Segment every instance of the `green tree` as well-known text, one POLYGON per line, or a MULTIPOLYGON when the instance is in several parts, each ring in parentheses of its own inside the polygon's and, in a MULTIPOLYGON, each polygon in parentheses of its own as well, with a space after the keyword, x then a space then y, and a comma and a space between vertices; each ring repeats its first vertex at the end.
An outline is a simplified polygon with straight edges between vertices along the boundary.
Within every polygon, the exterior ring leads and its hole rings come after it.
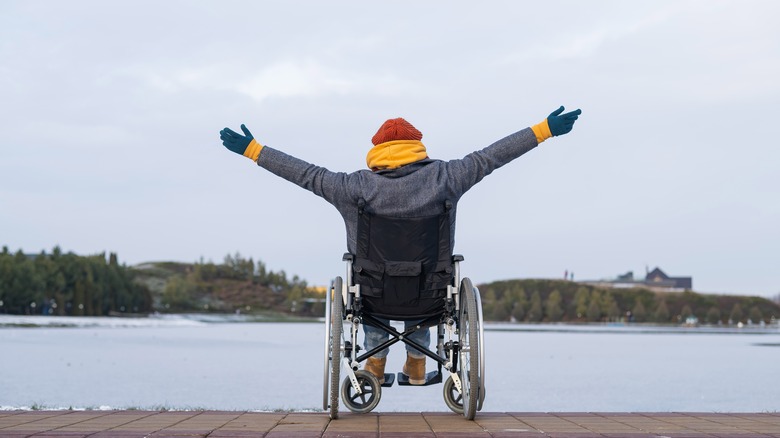
POLYGON ((487 321, 495 321, 494 313, 496 305, 496 296, 495 292, 492 288, 488 287, 483 289, 481 296, 483 305, 483 318, 487 321))
POLYGON ((610 307, 608 311, 608 317, 609 317, 611 321, 620 321, 623 315, 623 313, 620 309, 616 301, 613 301, 610 306, 610 307))
POLYGON ((512 296, 507 292, 509 291, 504 291, 501 298, 497 301, 495 309, 496 320, 501 321, 506 321, 510 320, 513 305, 513 301, 512 296))
POLYGON ((9 259, 5 282, 6 286, 3 294, 4 306, 11 313, 28 313, 28 307, 29 301, 25 291, 27 287, 24 277, 27 273, 23 268, 23 260, 19 260, 19 253, 9 259))
POLYGON ((64 316, 66 309, 66 301, 65 297, 66 287, 67 286, 65 277, 62 271, 58 270, 54 276, 52 282, 54 290, 54 296, 53 294, 55 308, 53 312, 60 316, 64 316))
POLYGON ((10 289, 10 284, 12 268, 13 267, 10 255, 9 255, 7 246, 3 246, 2 251, 0 254, 0 313, 6 313, 10 303, 8 293, 10 289))
POLYGON ((657 322, 665 323, 669 322, 670 314, 665 300, 661 299, 658 304, 657 308, 655 310, 654 315, 657 322))
POLYGON ((606 314, 610 321, 615 321, 619 320, 622 314, 612 294, 608 290, 602 295, 602 299, 601 306, 602 314, 606 314))
POLYGON ((305 292, 304 288, 297 284, 288 289, 286 301, 290 308, 292 313, 300 312, 303 308, 302 303, 302 299, 304 298, 305 292))
POLYGON ((731 310, 729 320, 737 323, 741 321, 743 317, 743 313, 741 305, 739 303, 735 303, 731 310))
POLYGON ((645 307, 642 301, 638 295, 635 300, 634 306, 632 310, 632 314, 634 321, 639 322, 645 322, 647 317, 647 312, 645 307))
POLYGON ((531 297, 529 309, 527 315, 527 320, 531 322, 540 322, 543 316, 542 303, 540 294, 538 290, 535 290, 531 297))
POLYGON ((94 277, 91 260, 87 259, 82 259, 82 263, 84 291, 84 315, 91 316, 95 315, 94 303, 96 298, 97 288, 94 277))
POLYGON ((525 291, 522 287, 517 292, 513 294, 514 301, 512 307, 512 311, 511 315, 515 321, 523 321, 526 316, 526 311, 528 307, 528 299, 525 291))
POLYGON ((195 306, 190 293, 191 285, 181 276, 178 275, 171 278, 166 285, 162 297, 163 305, 172 310, 193 310, 195 306))
POLYGON ((489 288, 484 296, 483 302, 485 303, 485 307, 483 310, 487 316, 488 314, 491 321, 505 321, 509 319, 509 309, 507 304, 504 299, 506 294, 503 294, 501 298, 499 298, 495 290, 491 288, 489 288))
POLYGON ((134 300, 141 300, 148 311, 151 300, 148 289, 134 286, 126 268, 119 266, 115 254, 111 254, 107 264, 105 253, 92 256, 80 257, 71 253, 63 254, 59 247, 55 247, 50 255, 44 251, 34 256, 26 256, 21 249, 11 256, 6 247, 0 255, 0 301, 3 301, 0 311, 12 313, 42 313, 64 315, 102 315, 109 311, 114 300, 114 290, 128 289, 134 300), (111 269, 118 270, 120 281, 116 284, 112 280, 111 269))
POLYGON ((45 283, 40 275, 36 273, 34 263, 20 250, 14 255, 13 264, 13 268, 12 281, 10 282, 9 295, 12 307, 17 307, 21 313, 28 314, 37 313, 39 307, 43 300, 43 289, 45 283))
POLYGON ((563 314, 562 303, 562 298, 560 292, 557 290, 553 290, 548 297, 546 304, 546 314, 549 320, 553 322, 557 322, 560 321, 563 314))
POLYGON ((751 322, 755 323, 759 323, 763 320, 763 316, 761 310, 756 306, 752 306, 749 312, 749 318, 751 322))
POLYGON ((261 284, 267 284, 267 270, 265 265, 262 261, 258 260, 257 263, 256 271, 255 271, 258 279, 261 284))
POLYGON ((683 320, 685 320, 689 317, 693 315, 693 312, 691 308, 687 303, 686 305, 684 305, 681 311, 681 316, 683 320))
POLYGON ((720 309, 716 306, 712 306, 708 311, 706 317, 707 322, 713 324, 715 324, 719 322, 721 318, 721 313, 720 309))
POLYGON ((104 302, 104 310, 106 314, 110 314, 112 312, 120 312, 120 301, 125 301, 125 296, 127 293, 124 282, 122 278, 118 264, 113 263, 109 263, 106 274, 106 288, 104 302))
POLYGON ((583 287, 579 287, 575 293, 574 299, 575 303, 575 310, 577 318, 585 318, 587 313, 590 296, 587 288, 583 287))
POLYGON ((72 309, 73 315, 80 316, 84 316, 84 311, 85 307, 84 305, 85 297, 84 284, 82 279, 78 279, 74 282, 73 291, 73 311, 72 309))
POLYGON ((593 290, 591 294, 590 301, 586 314, 588 321, 592 322, 596 322, 601 321, 602 313, 601 302, 601 298, 600 294, 598 290, 593 290))

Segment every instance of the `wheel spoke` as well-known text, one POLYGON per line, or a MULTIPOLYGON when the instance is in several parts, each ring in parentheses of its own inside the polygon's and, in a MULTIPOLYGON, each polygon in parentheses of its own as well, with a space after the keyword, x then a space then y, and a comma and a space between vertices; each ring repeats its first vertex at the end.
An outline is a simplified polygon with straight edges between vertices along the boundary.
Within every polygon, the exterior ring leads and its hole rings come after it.
POLYGON ((459 392, 455 391, 456 394, 454 398, 455 402, 462 404, 462 396, 459 392))
POLYGON ((367 413, 374 409, 378 404, 381 397, 381 389, 378 381, 374 376, 363 370, 357 370, 355 374, 358 390, 353 386, 351 378, 346 378, 342 386, 342 397, 345 403, 350 410, 357 413, 367 413))

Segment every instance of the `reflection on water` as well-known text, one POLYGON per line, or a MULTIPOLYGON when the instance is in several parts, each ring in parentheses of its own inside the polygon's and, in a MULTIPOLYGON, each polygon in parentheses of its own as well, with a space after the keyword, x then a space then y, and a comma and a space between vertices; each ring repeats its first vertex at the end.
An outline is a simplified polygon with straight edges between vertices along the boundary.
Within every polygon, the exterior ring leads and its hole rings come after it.
MULTIPOLYGON (((142 408, 254 410, 320 410, 322 399, 323 323, 157 323, 150 327, 139 323, 134 326, 63 328, 0 328, 0 406, 7 407, 142 408)), ((498 325, 485 332, 487 364, 487 395, 483 411, 704 411, 760 412, 780 410, 779 348, 780 331, 775 328, 739 334, 701 330, 636 330, 617 327, 522 326, 523 331, 510 331, 519 327, 498 325)), ((429 387, 396 387, 384 389, 378 411, 446 411, 439 384, 429 387)), ((387 371, 400 371, 404 358, 403 346, 391 348, 387 371)))

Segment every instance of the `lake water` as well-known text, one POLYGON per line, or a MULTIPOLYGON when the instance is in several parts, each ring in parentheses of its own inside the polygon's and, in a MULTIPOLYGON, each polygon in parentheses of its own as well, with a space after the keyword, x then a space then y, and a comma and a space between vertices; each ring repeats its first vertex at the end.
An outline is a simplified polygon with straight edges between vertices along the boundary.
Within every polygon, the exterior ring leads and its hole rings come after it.
MULTIPOLYGON (((324 323, 207 323, 185 319, 49 319, 54 325, 73 320, 78 327, 12 327, 13 317, 0 315, 0 408, 5 409, 39 407, 50 408, 98 408, 262 410, 321 410, 324 323)), ((483 411, 572 412, 641 411, 760 412, 780 410, 780 330, 776 327, 730 333, 691 329, 653 330, 599 326, 497 326, 485 331, 487 395, 483 411)), ((378 411, 448 411, 441 395, 442 384, 428 387, 384 387, 378 411)), ((395 345, 388 359, 388 371, 400 371, 405 357, 402 345, 395 345)))

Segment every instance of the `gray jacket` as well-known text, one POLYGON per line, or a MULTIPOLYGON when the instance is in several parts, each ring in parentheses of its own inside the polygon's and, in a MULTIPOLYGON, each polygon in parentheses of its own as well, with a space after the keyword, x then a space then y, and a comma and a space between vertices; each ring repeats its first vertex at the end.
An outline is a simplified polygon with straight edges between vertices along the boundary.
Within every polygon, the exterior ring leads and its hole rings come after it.
POLYGON ((366 169, 351 173, 335 172, 314 165, 267 146, 262 149, 257 163, 261 167, 320 196, 337 208, 345 222, 347 234, 347 250, 354 254, 356 247, 358 200, 363 199, 369 212, 384 216, 399 217, 417 217, 441 214, 444 210, 444 202, 449 200, 453 207, 450 212, 451 243, 454 247, 456 205, 462 195, 494 170, 515 159, 537 146, 536 136, 529 127, 508 136, 479 151, 473 152, 460 159, 445 162, 440 160, 426 159, 406 165, 396 169, 376 172, 366 169))

